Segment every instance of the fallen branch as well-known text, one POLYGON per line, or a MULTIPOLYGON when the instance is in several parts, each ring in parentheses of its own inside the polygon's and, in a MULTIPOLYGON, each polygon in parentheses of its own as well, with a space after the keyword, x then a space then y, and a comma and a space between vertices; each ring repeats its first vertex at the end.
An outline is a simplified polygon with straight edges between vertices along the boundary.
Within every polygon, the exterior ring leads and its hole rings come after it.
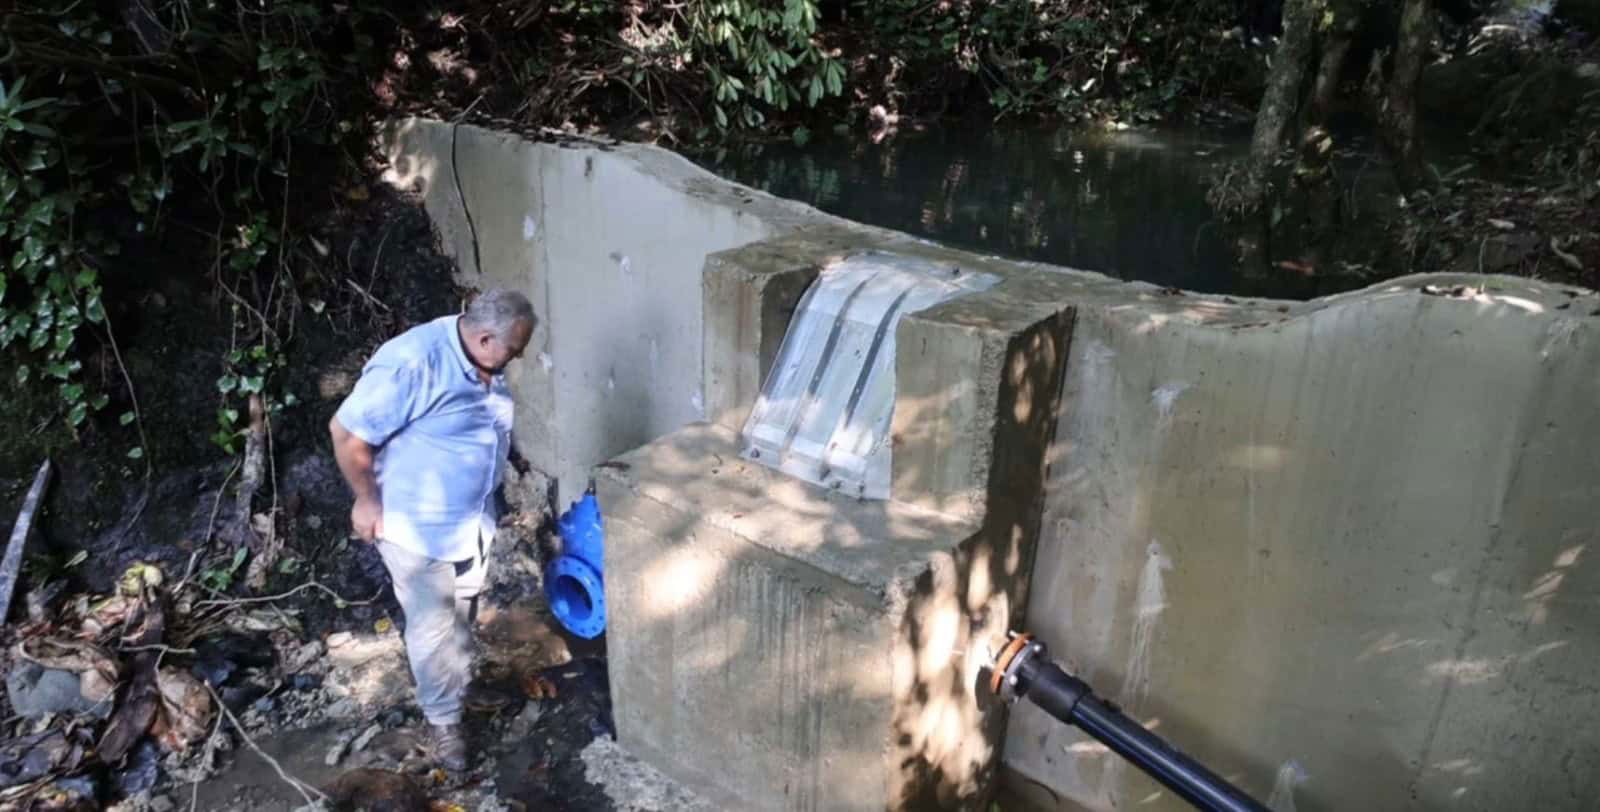
POLYGON ((17 579, 20 573, 22 553, 32 529, 36 514, 52 470, 51 462, 47 458, 41 465, 25 498, 20 512, 12 531, 3 561, 0 565, 0 622, 8 614, 17 579))
POLYGON ((247 746, 274 769, 280 778, 299 793, 309 806, 329 800, 328 796, 315 787, 298 780, 289 775, 278 761, 262 750, 248 734, 233 712, 227 706, 209 683, 205 683, 205 687, 247 746))
POLYGON ((348 606, 358 606, 371 605, 378 596, 365 600, 350 600, 316 581, 310 581, 287 592, 277 595, 260 597, 211 599, 199 601, 194 605, 196 609, 214 606, 233 606, 262 603, 268 603, 286 599, 308 589, 318 589, 348 606))

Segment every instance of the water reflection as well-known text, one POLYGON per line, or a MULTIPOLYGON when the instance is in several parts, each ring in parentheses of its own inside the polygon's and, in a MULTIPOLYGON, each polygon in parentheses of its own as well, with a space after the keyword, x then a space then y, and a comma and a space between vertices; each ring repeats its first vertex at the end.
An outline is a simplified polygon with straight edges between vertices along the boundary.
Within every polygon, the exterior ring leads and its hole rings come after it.
POLYGON ((1225 133, 1140 132, 1102 133, 1037 128, 983 129, 942 126, 923 132, 904 132, 877 145, 864 138, 828 138, 800 147, 790 144, 754 145, 693 157, 713 172, 780 196, 800 200, 837 215, 974 250, 1102 272, 1112 276, 1213 293, 1302 297, 1330 292, 1325 283, 1303 279, 1246 277, 1238 272, 1238 264, 1205 199, 1207 179, 1223 163, 1247 152, 1248 130, 1225 133))

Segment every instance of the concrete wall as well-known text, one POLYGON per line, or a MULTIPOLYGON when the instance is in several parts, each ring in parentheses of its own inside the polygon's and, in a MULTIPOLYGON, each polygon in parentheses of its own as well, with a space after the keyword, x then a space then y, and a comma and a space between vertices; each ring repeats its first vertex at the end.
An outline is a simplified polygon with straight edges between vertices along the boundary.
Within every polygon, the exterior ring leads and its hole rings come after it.
POLYGON ((564 500, 581 491, 593 465, 703 417, 701 276, 707 254, 834 219, 798 203, 782 200, 715 177, 669 151, 642 146, 581 141, 532 142, 516 135, 422 119, 394 122, 383 137, 389 183, 419 193, 440 234, 442 248, 462 267, 462 283, 476 287, 509 286, 527 292, 544 322, 529 349, 529 363, 513 366, 512 382, 518 401, 516 441, 529 462, 560 481, 564 500))
MULTIPOLYGON (((469 269, 467 282, 518 284, 548 319, 534 347, 545 355, 518 373, 518 439, 531 459, 576 490, 593 464, 702 418, 736 430, 803 285, 827 257, 870 248, 922 253, 1005 277, 993 296, 1072 315, 1026 623, 1100 691, 1277 809, 1587 808, 1600 786, 1589 755, 1600 750, 1600 707, 1592 674, 1600 639, 1593 543, 1600 528, 1600 338, 1600 301, 1593 295, 1502 277, 1412 277, 1325 301, 1286 303, 1181 295, 1090 274, 979 257, 840 221, 714 179, 678 158, 651 148, 545 144, 432 122, 404 121, 390 133, 391 181, 420 188, 448 250, 469 269), (463 193, 473 215, 484 272, 479 275, 451 167, 452 139, 463 193), (764 277, 716 252, 739 245, 745 259, 765 251, 775 257, 764 277)), ((1004 752, 1018 789, 1052 808, 1183 808, 1175 799, 1083 738, 1024 705, 1012 716, 1004 752)), ((954 411, 917 406, 896 414, 897 488, 925 508, 983 520, 1008 467, 954 411), (955 454, 937 454, 938 436, 966 437, 955 454)), ((927 395, 987 398, 999 381, 967 380, 924 358, 927 395)), ((901 325, 958 348, 950 313, 901 325)), ((1026 521, 1032 506, 1005 505, 1006 515, 1026 521)))
MULTIPOLYGON (((1600 655, 1600 569, 1593 558, 1600 525, 1600 300, 1525 281, 1491 277, 1489 290, 1429 296, 1419 283, 1479 285, 1484 279, 1411 279, 1261 317, 1228 315, 1216 300, 1191 297, 1193 311, 1163 316, 1134 301, 1079 308, 1029 613, 1030 626, 1099 689, 1277 809, 1589 809, 1600 787, 1592 755, 1600 750, 1600 700, 1594 675, 1600 655)), ((1187 808, 1081 736, 1028 707, 1013 713, 1006 760, 1020 775, 1053 788, 1063 809, 1187 808)))

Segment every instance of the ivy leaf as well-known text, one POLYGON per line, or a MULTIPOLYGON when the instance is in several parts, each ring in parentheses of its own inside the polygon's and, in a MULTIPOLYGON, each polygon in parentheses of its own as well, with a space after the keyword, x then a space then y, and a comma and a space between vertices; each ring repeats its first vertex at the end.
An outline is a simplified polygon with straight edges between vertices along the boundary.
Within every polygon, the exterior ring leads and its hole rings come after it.
POLYGON ((127 452, 127 458, 135 460, 141 459, 144 455, 144 448, 136 446, 127 452))
POLYGON ((136 418, 134 411, 126 411, 119 418, 119 425, 126 426, 132 423, 136 418))
POLYGON ((20 385, 27 383, 31 376, 31 370, 28 365, 24 364, 18 367, 15 374, 15 381, 20 385))
POLYGON ((239 380, 237 376, 230 374, 218 377, 217 386, 219 392, 226 395, 236 390, 239 386, 239 380))
POLYGON ((69 383, 61 387, 61 395, 69 402, 78 404, 82 397, 84 389, 83 385, 79 383, 69 383))
POLYGON ((85 308, 85 317, 90 321, 98 324, 104 321, 105 316, 100 294, 98 291, 89 295, 86 301, 85 308))
POLYGON ((91 408, 98 411, 104 408, 109 403, 109 397, 106 393, 101 393, 94 398, 91 402, 91 408))
POLYGON ((82 423, 86 417, 88 407, 86 403, 79 402, 68 412, 68 419, 71 425, 76 426, 82 423))

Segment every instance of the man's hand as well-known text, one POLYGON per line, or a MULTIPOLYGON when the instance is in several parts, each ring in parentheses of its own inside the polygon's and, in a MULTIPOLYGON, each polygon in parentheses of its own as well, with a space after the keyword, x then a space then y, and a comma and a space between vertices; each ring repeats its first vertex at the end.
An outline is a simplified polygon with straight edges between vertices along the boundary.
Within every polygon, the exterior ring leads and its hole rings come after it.
POLYGON ((374 448, 347 430, 335 417, 330 423, 330 431, 334 453, 339 467, 357 497, 350 513, 354 533, 363 540, 369 542, 383 537, 381 498, 374 474, 374 448))
POLYGON ((383 537, 382 506, 377 500, 358 498, 354 503, 351 513, 352 526, 357 536, 367 542, 372 542, 383 537))

